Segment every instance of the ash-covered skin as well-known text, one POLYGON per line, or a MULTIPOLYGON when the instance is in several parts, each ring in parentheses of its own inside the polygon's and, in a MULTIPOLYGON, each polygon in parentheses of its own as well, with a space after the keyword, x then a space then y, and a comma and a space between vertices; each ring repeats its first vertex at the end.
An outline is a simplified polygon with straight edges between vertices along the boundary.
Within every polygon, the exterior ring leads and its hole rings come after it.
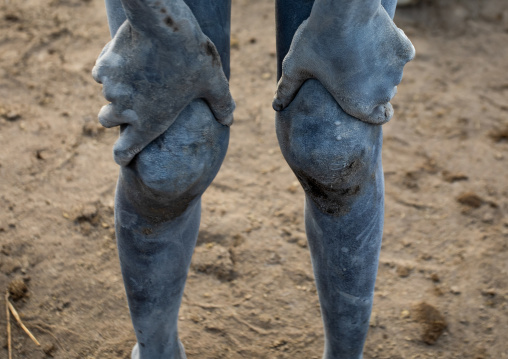
POLYGON ((307 79, 314 78, 319 80, 346 113, 367 123, 380 124, 388 122, 393 114, 393 108, 389 102, 396 93, 396 86, 401 82, 403 69, 406 63, 413 59, 415 51, 413 46, 403 31, 396 26, 380 0, 315 0, 310 17, 301 24, 293 38, 290 49, 282 64, 282 76, 279 81, 272 107, 277 111, 281 111, 289 105, 302 85, 307 79))
POLYGON ((162 0, 158 1, 146 0, 122 0, 127 19, 101 53, 92 72, 94 79, 103 85, 103 94, 111 104, 103 107, 99 114, 99 122, 106 127, 122 126, 120 137, 114 147, 114 159, 121 166, 127 166, 133 158, 137 154, 172 125, 182 110, 194 100, 200 98, 205 100, 219 123, 228 126, 232 124, 235 104, 229 91, 229 85, 221 65, 221 59, 213 43, 202 31, 192 12, 182 0, 162 0))
POLYGON ((121 165, 115 197, 115 226, 119 256, 131 317, 137 340, 131 359, 186 359, 185 352, 178 338, 178 313, 194 247, 197 239, 201 210, 201 196, 218 172, 226 153, 234 103, 230 95, 225 74, 229 72, 229 49, 230 5, 227 0, 164 0, 106 0, 108 19, 113 40, 104 48, 93 71, 94 78, 104 85, 103 94, 112 103, 102 109, 98 120, 107 127, 120 125, 121 133, 114 150, 115 161, 121 165), (210 25, 208 18, 216 19, 210 25))
POLYGON ((365 340, 368 331, 383 227, 383 200, 384 192, 383 173, 381 164, 382 126, 365 123, 345 113, 325 88, 314 78, 304 83, 294 99, 286 109, 276 113, 276 130, 282 154, 305 190, 305 225, 320 302, 325 333, 325 351, 323 359, 361 359, 365 340))
POLYGON ((382 0, 383 9, 379 9, 380 0, 319 0, 313 1, 276 0, 278 73, 281 78, 274 104, 276 111, 276 131, 282 153, 305 191, 305 226, 320 303, 325 336, 323 359, 361 359, 365 340, 368 332, 383 229, 384 211, 384 180, 381 160, 382 126, 392 116, 392 108, 388 103, 401 76, 403 65, 415 54, 412 46, 402 33, 391 23, 397 0, 382 0))

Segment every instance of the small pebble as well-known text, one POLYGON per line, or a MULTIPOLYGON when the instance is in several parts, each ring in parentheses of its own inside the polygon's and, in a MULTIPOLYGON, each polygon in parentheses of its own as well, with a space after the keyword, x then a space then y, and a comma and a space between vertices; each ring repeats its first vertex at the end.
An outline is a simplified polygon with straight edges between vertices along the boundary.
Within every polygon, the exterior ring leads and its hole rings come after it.
POLYGON ((298 245, 302 248, 307 248, 308 244, 306 239, 304 238, 300 238, 297 242, 298 245))
POLYGON ((450 288, 450 292, 453 294, 457 295, 461 294, 461 292, 459 288, 460 287, 455 286, 451 286, 450 288))
POLYGON ((56 350, 56 348, 54 344, 52 343, 48 343, 43 346, 43 350, 46 355, 51 357, 55 356, 53 355, 56 350))
POLYGON ((238 49, 240 47, 240 43, 238 39, 239 38, 236 38, 234 34, 233 36, 232 34, 230 42, 231 49, 238 49))
POLYGON ((439 338, 447 327, 447 323, 444 317, 439 310, 435 307, 425 302, 422 302, 414 306, 414 319, 421 324, 422 328, 422 332, 421 337, 423 342, 430 345, 434 344, 439 338))
POLYGON ((485 202, 482 198, 475 193, 473 192, 466 192, 464 193, 463 193, 457 197, 457 201, 462 204, 463 204, 472 208, 478 208, 482 206, 485 202))
POLYGON ((14 122, 15 121, 21 118, 21 115, 16 112, 11 111, 4 115, 4 118, 8 121, 14 122))
POLYGON ((13 300, 18 300, 23 298, 27 296, 28 288, 26 284, 22 278, 16 278, 9 283, 8 289, 9 293, 13 300))
POLYGON ((373 312, 372 313, 369 322, 369 326, 372 327, 376 327, 378 324, 378 318, 377 313, 373 312))
POLYGON ((402 265, 398 265, 400 266, 397 266, 396 272, 401 278, 405 278, 409 276, 411 272, 411 268, 402 265))
POLYGON ((402 319, 406 319, 410 317, 410 312, 407 310, 403 310, 400 315, 400 316, 402 319))

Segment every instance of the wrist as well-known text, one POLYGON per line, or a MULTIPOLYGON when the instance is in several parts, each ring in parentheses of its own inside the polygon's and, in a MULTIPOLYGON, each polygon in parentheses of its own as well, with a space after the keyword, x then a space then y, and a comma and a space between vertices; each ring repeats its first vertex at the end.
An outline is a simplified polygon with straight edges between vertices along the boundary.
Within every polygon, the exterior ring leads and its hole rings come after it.
POLYGON ((381 6, 381 0, 316 0, 314 4, 308 20, 308 26, 313 29, 332 27, 337 31, 346 31, 352 27, 362 26, 370 20, 377 12, 381 6))

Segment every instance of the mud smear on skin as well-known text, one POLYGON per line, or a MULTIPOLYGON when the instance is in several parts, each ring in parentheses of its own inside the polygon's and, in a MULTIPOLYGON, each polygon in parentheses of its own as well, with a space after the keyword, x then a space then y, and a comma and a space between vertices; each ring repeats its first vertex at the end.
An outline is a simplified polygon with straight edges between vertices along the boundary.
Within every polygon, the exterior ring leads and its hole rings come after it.
POLYGON ((212 40, 207 39, 207 41, 202 45, 204 50, 208 56, 212 57, 212 65, 220 67, 221 63, 220 56, 215 46, 211 41, 212 40))
MULTIPOLYGON (((362 168, 360 160, 355 160, 344 169, 344 173, 342 173, 340 179, 336 180, 333 184, 326 184, 321 182, 305 172, 299 169, 293 168, 294 173, 305 191, 312 199, 317 206, 324 212, 333 216, 342 216, 350 212, 351 208, 356 198, 362 194, 363 185, 358 184, 354 184, 347 186, 351 178, 357 176, 361 179, 360 172, 362 168)), ((373 178, 375 181, 375 172, 373 178)))
MULTIPOLYGON (((179 30, 179 28, 175 23, 174 21, 169 15, 164 18, 164 23, 169 27, 175 32, 178 32, 179 30)), ((161 12, 164 13, 167 11, 163 8, 162 10, 161 8, 161 12)))

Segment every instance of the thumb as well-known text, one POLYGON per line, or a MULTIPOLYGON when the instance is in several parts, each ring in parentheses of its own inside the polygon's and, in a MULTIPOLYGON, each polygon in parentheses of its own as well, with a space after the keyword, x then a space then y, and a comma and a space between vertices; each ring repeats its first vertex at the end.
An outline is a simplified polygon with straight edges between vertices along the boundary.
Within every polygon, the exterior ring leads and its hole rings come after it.
POLYGON ((283 74, 278 83, 277 89, 272 103, 272 106, 275 111, 282 111, 289 105, 296 95, 306 78, 300 75, 294 76, 288 76, 287 74, 283 74))

